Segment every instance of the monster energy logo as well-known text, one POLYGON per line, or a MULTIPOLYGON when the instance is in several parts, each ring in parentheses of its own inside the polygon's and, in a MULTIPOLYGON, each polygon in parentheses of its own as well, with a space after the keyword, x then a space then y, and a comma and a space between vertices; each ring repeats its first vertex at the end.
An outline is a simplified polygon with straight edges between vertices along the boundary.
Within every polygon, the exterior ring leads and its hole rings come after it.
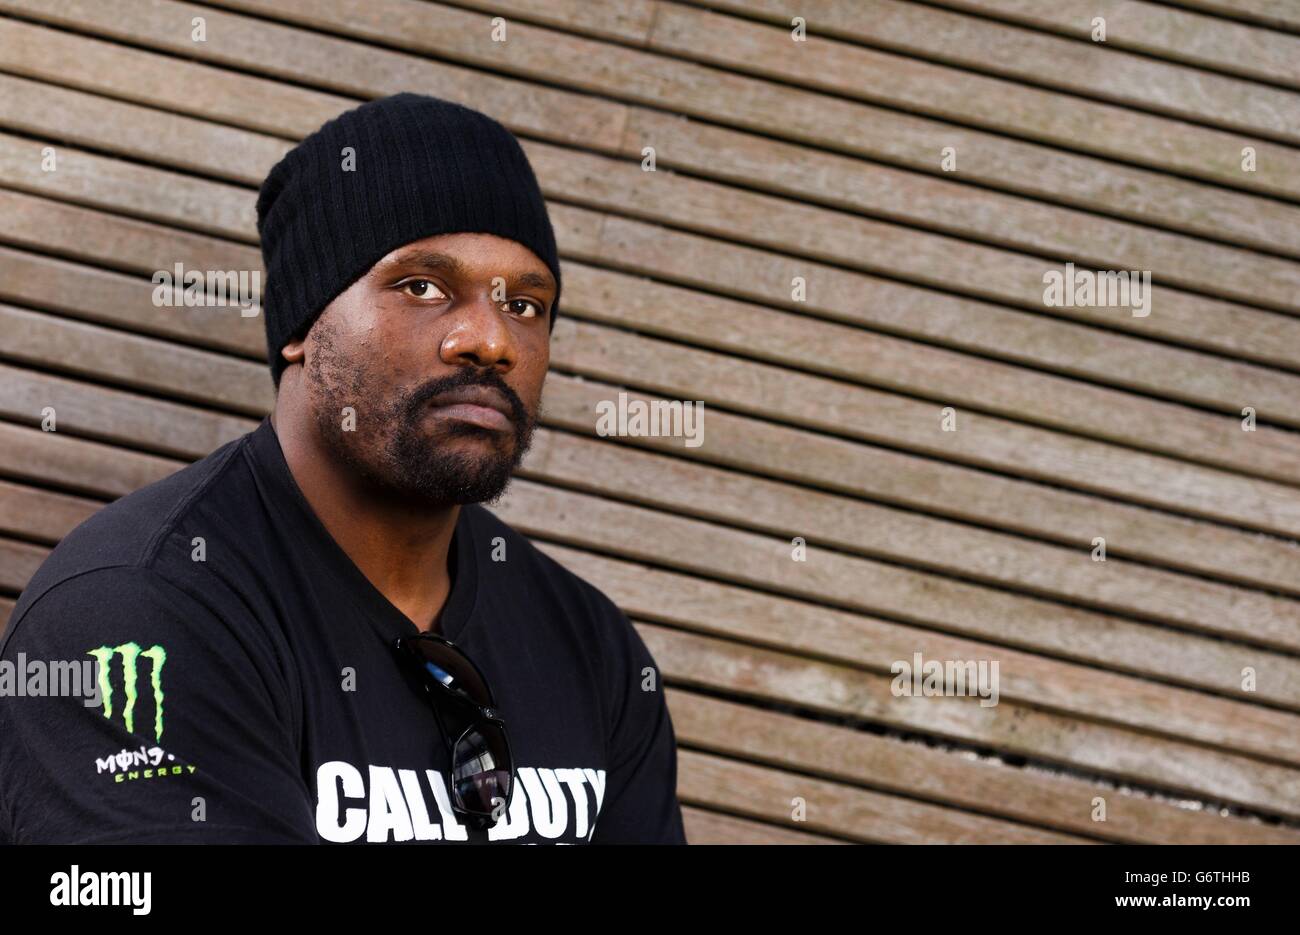
POLYGON ((161 683, 161 671, 166 660, 166 653, 162 645, 155 645, 144 651, 138 643, 131 642, 115 646, 104 646, 88 651, 99 663, 99 686, 106 718, 112 718, 114 699, 109 666, 114 655, 120 655, 122 662, 125 702, 123 709, 123 717, 127 731, 134 734, 134 713, 137 699, 138 661, 141 657, 152 661, 150 680, 155 708, 154 732, 156 740, 160 740, 163 732, 163 704, 164 696, 161 683))

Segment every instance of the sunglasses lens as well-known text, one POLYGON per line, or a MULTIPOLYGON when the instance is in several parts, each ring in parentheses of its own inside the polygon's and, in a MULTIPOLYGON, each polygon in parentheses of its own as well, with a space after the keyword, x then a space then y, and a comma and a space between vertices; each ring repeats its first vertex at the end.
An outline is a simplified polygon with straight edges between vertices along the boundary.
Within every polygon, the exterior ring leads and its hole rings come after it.
POLYGON ((466 697, 477 705, 490 707, 491 695, 480 675, 461 653, 434 641, 422 639, 405 640, 405 645, 414 650, 428 676, 450 689, 466 697))
POLYGON ((503 732, 495 724, 483 723, 470 727, 457 744, 454 753, 452 786, 457 805, 468 811, 489 815, 509 801, 511 781, 511 765, 503 732))

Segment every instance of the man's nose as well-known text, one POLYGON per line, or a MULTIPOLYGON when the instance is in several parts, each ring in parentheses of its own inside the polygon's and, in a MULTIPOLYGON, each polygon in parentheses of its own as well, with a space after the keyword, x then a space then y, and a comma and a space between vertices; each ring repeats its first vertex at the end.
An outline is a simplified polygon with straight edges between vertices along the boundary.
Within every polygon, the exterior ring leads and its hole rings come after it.
POLYGON ((469 365, 495 369, 503 373, 512 368, 515 360, 515 349, 513 335, 498 306, 488 294, 466 301, 452 310, 453 320, 440 349, 441 360, 450 365, 469 365))

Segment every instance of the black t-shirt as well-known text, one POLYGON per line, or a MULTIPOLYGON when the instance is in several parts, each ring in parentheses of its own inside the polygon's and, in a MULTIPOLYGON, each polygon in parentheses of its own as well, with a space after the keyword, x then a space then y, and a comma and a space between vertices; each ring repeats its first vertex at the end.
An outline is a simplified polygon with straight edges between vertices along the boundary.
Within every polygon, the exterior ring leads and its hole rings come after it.
POLYGON ((656 667, 644 643, 623 613, 602 593, 555 562, 479 505, 462 507, 451 545, 452 588, 437 629, 482 669, 505 721, 516 769, 508 815, 488 832, 475 831, 451 812, 446 784, 448 756, 430 700, 411 671, 400 665, 392 643, 419 629, 375 588, 329 535, 292 479, 270 420, 174 475, 107 506, 62 541, 22 593, 0 649, 0 667, 11 662, 10 689, 0 700, 0 842, 322 842, 685 843, 676 785, 675 738, 656 667), (98 699, 52 694, 58 681, 67 693, 88 659, 101 661, 98 699))

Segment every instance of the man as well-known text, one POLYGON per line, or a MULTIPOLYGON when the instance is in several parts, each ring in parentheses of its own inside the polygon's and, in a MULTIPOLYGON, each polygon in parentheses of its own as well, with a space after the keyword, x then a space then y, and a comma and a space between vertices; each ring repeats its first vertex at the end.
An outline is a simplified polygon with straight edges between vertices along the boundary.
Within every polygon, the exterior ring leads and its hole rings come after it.
POLYGON ((561 280, 554 235, 537 182, 517 140, 491 117, 437 98, 404 94, 363 105, 331 121, 285 156, 265 180, 257 205, 268 284, 264 310, 276 400, 273 415, 254 431, 173 476, 115 502, 65 538, 23 591, 0 649, 0 661, 95 660, 99 702, 32 692, 0 699, 0 842, 338 842, 685 843, 676 784, 675 738, 654 661, 629 621, 601 592, 558 565, 478 504, 498 498, 528 447, 540 404, 561 280))

